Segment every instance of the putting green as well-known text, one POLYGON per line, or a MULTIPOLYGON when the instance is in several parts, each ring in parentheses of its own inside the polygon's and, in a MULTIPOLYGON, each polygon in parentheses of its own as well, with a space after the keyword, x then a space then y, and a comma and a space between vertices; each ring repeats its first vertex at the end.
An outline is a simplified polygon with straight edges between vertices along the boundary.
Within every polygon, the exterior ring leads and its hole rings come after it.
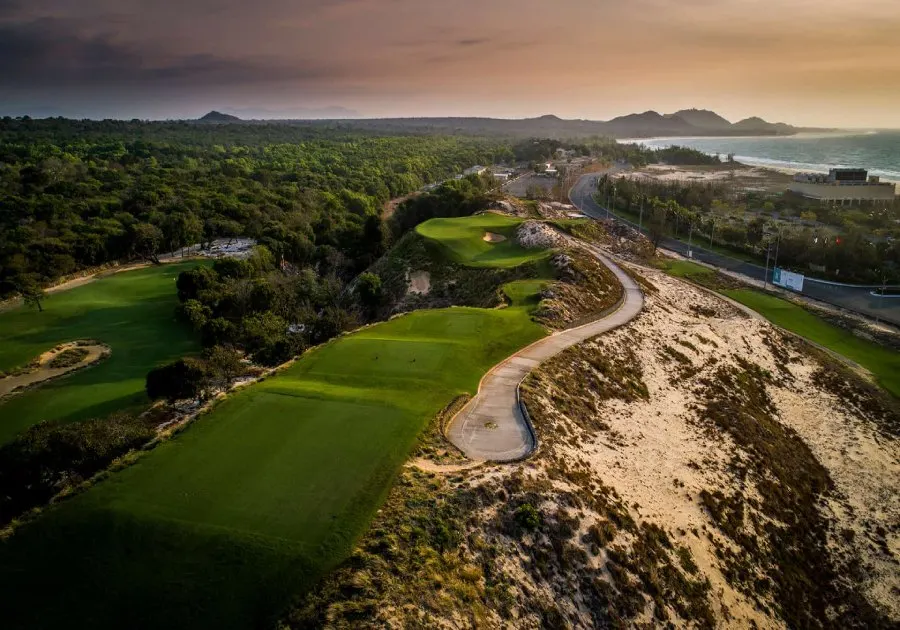
POLYGON ((526 249, 515 243, 515 230, 524 220, 492 213, 488 213, 469 217, 432 219, 417 226, 416 231, 422 236, 441 244, 449 259, 454 262, 477 267, 514 267, 527 262, 544 259, 549 255, 549 251, 544 249, 526 249), (488 242, 483 238, 487 232, 505 236, 506 240, 499 242, 488 242))
POLYGON ((148 401, 144 392, 145 375, 156 365, 167 362, 199 349, 194 333, 173 317, 177 301, 175 281, 179 273, 200 263, 192 262, 150 267, 111 275, 77 288, 49 295, 45 302, 43 313, 23 306, 0 314, 0 369, 7 370, 22 366, 43 352, 60 343, 78 339, 96 339, 111 347, 112 354, 108 359, 96 365, 46 383, 36 388, 0 401, 0 443, 7 441, 18 433, 43 420, 67 422, 105 416, 114 411, 142 405, 148 401))

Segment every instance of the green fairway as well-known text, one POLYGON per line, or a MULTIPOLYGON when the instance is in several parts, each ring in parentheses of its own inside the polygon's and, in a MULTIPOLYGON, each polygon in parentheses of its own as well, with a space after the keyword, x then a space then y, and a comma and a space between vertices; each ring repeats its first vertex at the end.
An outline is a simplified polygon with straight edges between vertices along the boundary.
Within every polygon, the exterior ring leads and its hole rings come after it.
POLYGON ((760 313, 775 324, 804 337, 845 357, 869 370, 883 387, 900 399, 900 354, 858 337, 846 330, 825 321, 799 306, 785 300, 750 289, 724 290, 724 294, 760 313))
POLYGON ((80 339, 96 339, 110 346, 113 355, 101 363, 0 402, 0 443, 42 420, 69 422, 107 415, 113 411, 145 403, 144 384, 146 373, 153 367, 198 349, 199 345, 189 328, 175 320, 174 311, 177 301, 175 279, 182 270, 195 266, 197 262, 158 266, 115 274, 80 287, 50 295, 45 302, 43 313, 23 306, 0 314, 0 369, 7 370, 24 365, 43 352, 62 342, 80 339))
POLYGON ((538 249, 526 249, 518 245, 514 240, 516 228, 522 223, 522 219, 491 213, 467 217, 431 219, 419 225, 416 229, 419 234, 442 245, 450 260, 470 266, 483 267, 514 267, 530 261, 540 260, 548 256, 548 250, 538 249), (484 240, 486 231, 506 237, 505 241, 493 243, 484 240))
MULTIPOLYGON (((348 555, 356 538, 364 531, 425 424, 457 396, 476 391, 480 378, 493 365, 547 333, 530 319, 547 279, 514 280, 503 287, 512 305, 502 309, 453 308, 419 311, 357 331, 311 351, 284 372, 234 394, 179 435, 77 497, 51 509, 0 546, 0 601, 4 622, 13 627, 245 628, 269 626, 288 601, 348 555)), ((518 221, 493 215, 440 222, 438 241, 455 243, 459 233, 481 236, 485 230, 512 232, 518 221)), ((468 247, 473 265, 508 267, 548 255, 508 245, 485 256, 468 247)))
MULTIPOLYGON (((775 324, 843 356, 869 370, 883 388, 900 398, 900 355, 857 336, 824 320, 792 302, 752 289, 721 289, 721 293, 755 310, 775 324)), ((666 272, 674 276, 694 280, 704 285, 704 279, 714 278, 715 271, 688 261, 678 260, 666 262, 666 272)))
MULTIPOLYGON (((458 394, 475 391, 482 375, 494 364, 546 333, 529 318, 530 305, 501 309, 454 308, 413 313, 336 340, 308 354, 283 373, 234 395, 182 434, 80 496, 53 509, 0 546, 0 607, 7 627, 136 627, 248 628, 269 624, 291 596, 345 557, 366 526, 423 426, 458 394)), ((527 286, 512 290, 523 303, 533 302, 527 286)))

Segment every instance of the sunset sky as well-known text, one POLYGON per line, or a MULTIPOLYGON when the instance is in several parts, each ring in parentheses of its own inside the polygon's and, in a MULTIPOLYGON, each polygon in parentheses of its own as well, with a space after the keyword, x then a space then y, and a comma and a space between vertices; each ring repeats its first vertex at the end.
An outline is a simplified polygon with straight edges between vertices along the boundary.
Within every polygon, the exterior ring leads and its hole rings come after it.
POLYGON ((650 109, 666 112, 693 106, 713 109, 733 120, 752 115, 802 125, 900 128, 900 0, 887 0, 413 0, 0 0, 0 115, 57 115, 130 118, 195 117, 215 108, 248 116, 346 116, 344 108, 363 116, 469 116, 522 117, 553 113, 562 117, 600 119, 650 109))

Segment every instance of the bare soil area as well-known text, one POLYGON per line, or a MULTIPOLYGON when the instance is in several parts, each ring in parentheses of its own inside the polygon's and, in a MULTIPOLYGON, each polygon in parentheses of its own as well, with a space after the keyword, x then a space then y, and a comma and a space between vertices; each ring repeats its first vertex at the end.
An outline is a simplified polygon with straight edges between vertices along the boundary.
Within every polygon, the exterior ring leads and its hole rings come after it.
POLYGON ((82 341, 75 341, 62 344, 42 354, 31 363, 17 373, 0 379, 0 398, 17 390, 34 386, 48 380, 60 377, 70 372, 84 368, 109 356, 110 350, 108 346, 99 343, 82 341), (68 354, 74 358, 69 361, 63 360, 68 354))
POLYGON ((659 182, 712 183, 726 184, 740 189, 762 191, 783 192, 791 180, 791 175, 776 170, 739 164, 725 164, 713 166, 680 166, 655 164, 626 173, 625 176, 635 179, 659 182))

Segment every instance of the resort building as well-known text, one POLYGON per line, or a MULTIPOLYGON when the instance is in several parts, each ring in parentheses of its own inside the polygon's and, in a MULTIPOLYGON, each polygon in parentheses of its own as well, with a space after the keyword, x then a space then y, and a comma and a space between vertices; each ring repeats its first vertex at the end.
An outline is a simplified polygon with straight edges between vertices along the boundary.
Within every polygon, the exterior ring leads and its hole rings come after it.
POLYGON ((809 198, 843 205, 848 204, 867 202, 888 204, 895 200, 895 184, 881 182, 877 176, 868 176, 866 169, 855 169, 843 168, 830 170, 828 175, 803 173, 796 175, 788 187, 789 191, 809 198))
POLYGON ((480 175, 487 171, 486 167, 479 165, 475 165, 475 166, 468 168, 463 171, 463 176, 476 175, 480 175))

